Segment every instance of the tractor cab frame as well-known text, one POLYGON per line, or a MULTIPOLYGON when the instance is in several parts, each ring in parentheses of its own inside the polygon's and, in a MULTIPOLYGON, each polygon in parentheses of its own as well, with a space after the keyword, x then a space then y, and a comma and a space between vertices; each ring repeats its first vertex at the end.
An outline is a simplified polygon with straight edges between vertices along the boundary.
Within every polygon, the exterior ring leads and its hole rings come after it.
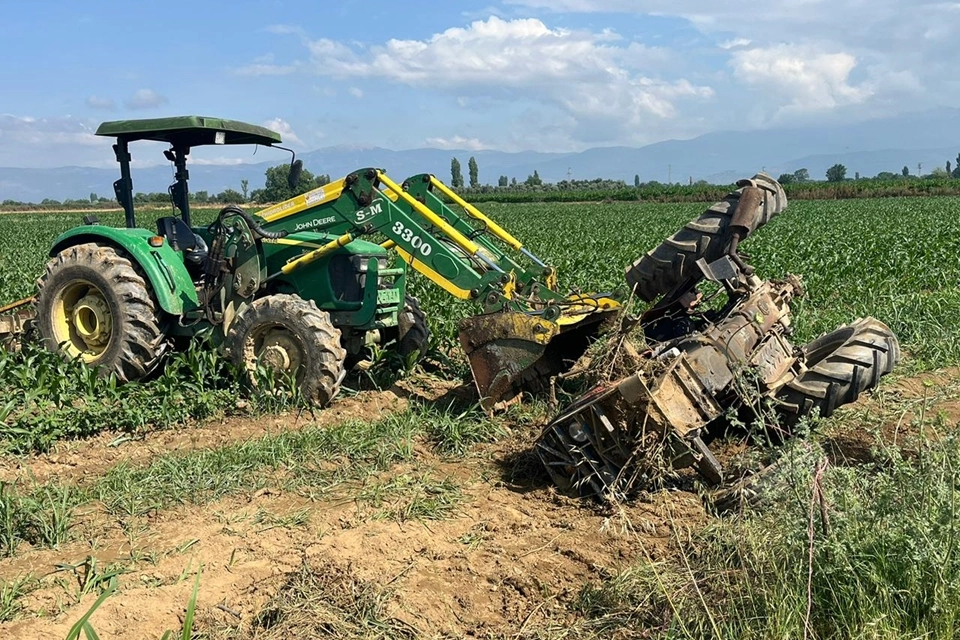
MULTIPOLYGON (((198 116, 180 116, 166 118, 104 122, 97 128, 96 135, 117 138, 113 148, 116 159, 120 166, 120 178, 113 183, 116 199, 125 212, 125 223, 127 228, 136 228, 136 222, 129 142, 144 140, 168 143, 171 147, 164 151, 164 156, 175 166, 175 181, 169 188, 172 202, 188 227, 192 225, 189 197, 187 158, 192 147, 214 145, 260 145, 290 150, 279 146, 282 141, 279 134, 267 128, 238 121, 198 116)), ((291 181, 296 184, 303 164, 295 160, 291 165, 291 181)))

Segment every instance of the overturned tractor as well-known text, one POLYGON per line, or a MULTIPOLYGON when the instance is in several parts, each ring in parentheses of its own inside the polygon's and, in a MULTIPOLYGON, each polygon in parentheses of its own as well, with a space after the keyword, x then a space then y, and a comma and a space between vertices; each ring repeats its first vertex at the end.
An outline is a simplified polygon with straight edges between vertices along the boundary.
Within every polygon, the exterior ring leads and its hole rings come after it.
POLYGON ((791 343, 791 301, 804 293, 796 275, 777 280, 760 280, 738 249, 740 242, 786 208, 786 196, 778 183, 764 173, 738 183, 739 188, 627 268, 626 278, 636 296, 655 305, 625 331, 640 330, 647 349, 637 352, 632 372, 613 380, 601 380, 546 426, 535 448, 554 482, 564 493, 625 497, 656 484, 666 473, 692 465, 706 481, 716 485, 723 480, 723 468, 707 445, 710 428, 732 412, 750 411, 766 418, 766 426, 781 437, 789 435, 800 420, 811 415, 829 416, 837 407, 853 401, 893 369, 900 356, 898 340, 887 326, 874 318, 859 319, 798 348, 791 343))

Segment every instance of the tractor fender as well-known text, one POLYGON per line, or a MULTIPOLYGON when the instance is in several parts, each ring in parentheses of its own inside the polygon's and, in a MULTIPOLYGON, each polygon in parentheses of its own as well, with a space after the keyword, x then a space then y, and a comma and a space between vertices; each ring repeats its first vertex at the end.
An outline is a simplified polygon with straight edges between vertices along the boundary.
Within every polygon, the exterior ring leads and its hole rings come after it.
POLYGON ((147 240, 156 235, 149 230, 136 228, 132 229, 95 225, 87 225, 69 230, 57 238, 48 254, 52 257, 70 246, 87 243, 105 244, 122 250, 135 262, 147 279, 161 308, 169 314, 178 316, 200 307, 195 285, 180 254, 165 241, 158 247, 151 247, 147 240))

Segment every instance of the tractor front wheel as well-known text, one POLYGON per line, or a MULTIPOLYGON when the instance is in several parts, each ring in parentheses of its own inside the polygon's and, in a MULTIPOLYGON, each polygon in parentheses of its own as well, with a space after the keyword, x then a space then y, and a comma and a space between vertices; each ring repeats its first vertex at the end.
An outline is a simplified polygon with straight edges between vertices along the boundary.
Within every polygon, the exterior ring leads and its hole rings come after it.
POLYGON ((45 345, 52 351, 61 351, 71 358, 78 358, 106 374, 115 373, 118 379, 125 382, 143 378, 157 366, 164 351, 163 315, 145 279, 132 262, 114 247, 88 243, 73 246, 63 250, 47 263, 45 273, 38 281, 37 324, 45 345))
POLYGON ((399 335, 398 344, 398 351, 405 361, 412 357, 418 361, 425 356, 429 346, 430 334, 425 315, 420 306, 417 298, 407 295, 405 299, 405 305, 398 318, 399 335))
POLYGON ((341 344, 341 333, 332 323, 329 315, 317 307, 315 302, 305 300, 295 295, 277 294, 256 300, 239 314, 230 327, 226 339, 226 350, 232 361, 249 375, 252 385, 261 385, 268 380, 278 389, 292 382, 305 400, 322 407, 330 403, 339 391, 345 371, 344 366, 346 351, 341 344), (270 374, 265 377, 257 372, 270 374))

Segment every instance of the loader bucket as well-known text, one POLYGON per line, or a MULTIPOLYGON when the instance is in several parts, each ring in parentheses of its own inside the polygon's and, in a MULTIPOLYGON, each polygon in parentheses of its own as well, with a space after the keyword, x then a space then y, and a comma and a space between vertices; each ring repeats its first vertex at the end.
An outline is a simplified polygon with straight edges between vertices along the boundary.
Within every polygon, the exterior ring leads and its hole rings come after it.
POLYGON ((525 390, 537 392, 548 388, 551 377, 569 370, 597 337, 607 320, 617 313, 621 304, 615 300, 603 297, 589 298, 584 296, 573 299, 571 304, 555 320, 547 320, 545 316, 513 311, 506 311, 474 316, 462 320, 459 325, 459 337, 469 362, 475 383, 481 398, 481 407, 489 413, 499 408, 525 390))

